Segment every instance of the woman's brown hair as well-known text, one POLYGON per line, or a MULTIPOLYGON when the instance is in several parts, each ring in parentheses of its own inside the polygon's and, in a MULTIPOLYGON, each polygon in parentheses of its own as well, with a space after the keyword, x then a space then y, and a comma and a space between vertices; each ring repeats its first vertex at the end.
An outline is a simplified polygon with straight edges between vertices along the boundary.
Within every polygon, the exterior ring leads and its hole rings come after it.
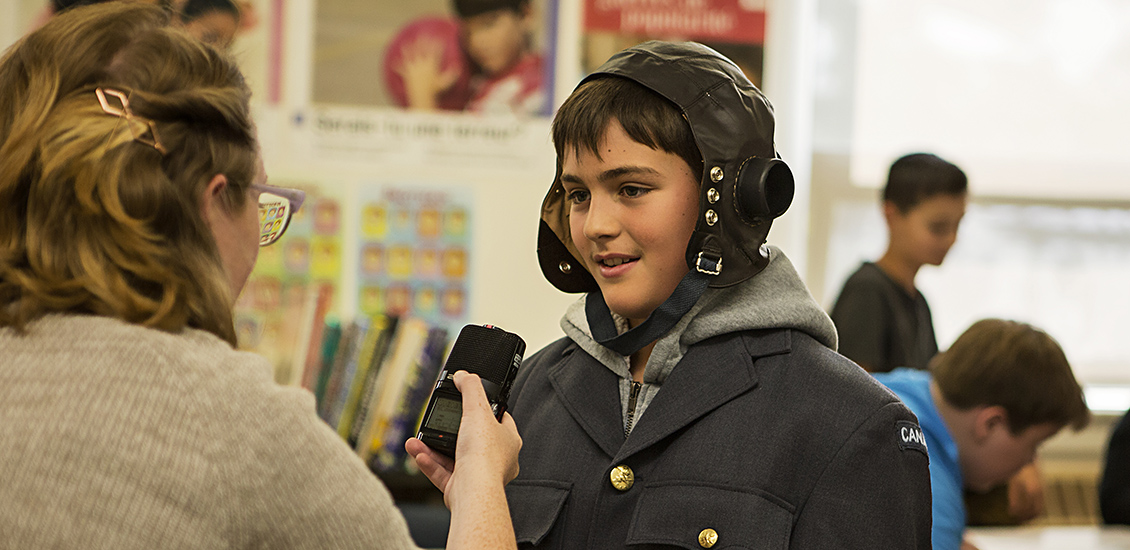
POLYGON ((172 332, 195 326, 235 344, 231 308, 234 300, 216 245, 199 204, 207 184, 218 173, 229 181, 220 199, 228 209, 245 209, 256 167, 257 144, 248 106, 249 92, 236 65, 219 52, 170 27, 163 9, 143 4, 111 3, 69 10, 14 46, 0 62, 0 237, 0 326, 22 327, 42 315, 61 312, 103 315, 172 332), (118 116, 105 111, 96 90, 120 108, 112 93, 119 90, 128 99, 129 116, 118 116), (106 28, 121 28, 124 38, 103 37, 106 28), (73 50, 80 41, 88 50, 73 50), (24 101, 21 105, 5 104, 9 100, 24 101))

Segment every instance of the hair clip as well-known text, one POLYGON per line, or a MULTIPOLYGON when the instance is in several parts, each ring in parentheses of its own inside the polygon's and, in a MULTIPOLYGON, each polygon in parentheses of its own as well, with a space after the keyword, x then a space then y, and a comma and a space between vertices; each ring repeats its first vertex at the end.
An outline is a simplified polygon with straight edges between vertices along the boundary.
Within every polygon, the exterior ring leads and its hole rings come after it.
POLYGON ((163 155, 168 152, 161 142, 153 121, 149 119, 135 115, 129 107, 129 102, 126 94, 120 91, 112 89, 97 88, 95 91, 103 111, 109 114, 125 119, 135 140, 142 143, 153 147, 163 155), (146 132, 139 132, 131 123, 135 120, 147 126, 150 138, 146 136, 146 132), (120 108, 111 105, 107 96, 116 97, 120 103, 120 108))

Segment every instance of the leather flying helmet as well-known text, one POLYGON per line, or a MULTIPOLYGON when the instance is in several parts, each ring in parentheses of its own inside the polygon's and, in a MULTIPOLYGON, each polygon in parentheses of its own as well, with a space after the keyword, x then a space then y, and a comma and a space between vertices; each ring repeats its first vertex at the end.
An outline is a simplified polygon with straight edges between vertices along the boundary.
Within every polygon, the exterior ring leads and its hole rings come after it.
MULTIPOLYGON (((581 82, 612 76, 630 79, 672 102, 687 120, 705 164, 700 185, 699 217, 685 254, 690 272, 705 275, 710 287, 725 287, 740 283, 759 273, 768 264, 769 256, 764 244, 773 219, 783 214, 792 202, 794 187, 792 172, 777 156, 773 141, 774 119, 771 104, 731 60, 700 44, 650 41, 619 52, 581 82)), ((581 261, 570 236, 569 207, 560 179, 560 158, 557 177, 543 203, 538 240, 538 258, 544 276, 557 288, 566 292, 595 292, 600 289, 581 261)))

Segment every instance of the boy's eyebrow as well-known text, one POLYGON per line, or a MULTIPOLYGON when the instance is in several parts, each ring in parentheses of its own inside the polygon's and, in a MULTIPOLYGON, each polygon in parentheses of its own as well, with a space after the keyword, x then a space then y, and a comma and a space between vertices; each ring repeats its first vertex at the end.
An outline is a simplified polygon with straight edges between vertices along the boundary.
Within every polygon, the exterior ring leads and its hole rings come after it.
POLYGON ((601 173, 598 177, 600 181, 604 182, 626 176, 640 174, 659 175, 659 171, 653 168, 646 166, 624 166, 607 170, 601 173))
MULTIPOLYGON (((646 166, 623 166, 610 169, 603 172, 598 175, 598 181, 605 182, 627 176, 643 174, 652 175, 660 175, 659 171, 653 168, 646 166)), ((584 183, 580 177, 570 174, 562 174, 560 178, 562 182, 566 182, 580 184, 584 183)))

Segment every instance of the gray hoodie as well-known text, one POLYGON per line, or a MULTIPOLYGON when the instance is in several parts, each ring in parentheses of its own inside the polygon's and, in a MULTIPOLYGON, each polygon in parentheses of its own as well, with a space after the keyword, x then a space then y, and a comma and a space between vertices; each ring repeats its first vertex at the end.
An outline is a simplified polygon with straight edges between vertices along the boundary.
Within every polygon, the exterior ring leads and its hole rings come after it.
MULTIPOLYGON (((570 306, 560 322, 566 335, 620 378, 620 391, 625 433, 629 433, 665 380, 691 346, 706 339, 733 332, 761 329, 795 329, 806 333, 833 350, 837 348, 837 334, 831 319, 816 302, 784 253, 775 247, 770 247, 770 262, 761 273, 738 285, 721 289, 708 288, 687 314, 668 332, 656 342, 643 373, 643 384, 638 388, 633 407, 632 398, 633 383, 629 369, 629 359, 597 343, 593 338, 586 317, 584 295, 570 306)), ((613 314, 619 332, 623 333, 628 328, 626 319, 613 314)))

